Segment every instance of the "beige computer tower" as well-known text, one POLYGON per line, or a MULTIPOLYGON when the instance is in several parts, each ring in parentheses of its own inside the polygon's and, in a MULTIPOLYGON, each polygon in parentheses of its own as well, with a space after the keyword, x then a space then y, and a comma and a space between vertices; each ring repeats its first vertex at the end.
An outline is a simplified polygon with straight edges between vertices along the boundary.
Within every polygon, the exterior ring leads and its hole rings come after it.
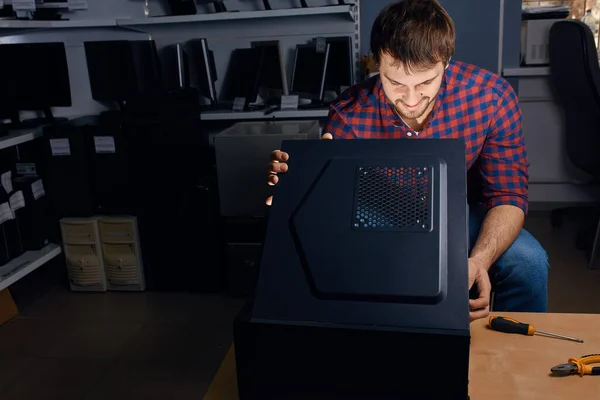
POLYGON ((66 260, 68 274, 71 290, 76 291, 107 291, 107 281, 105 273, 100 237, 96 218, 62 218, 60 222, 62 236, 63 248, 66 260))
POLYGON ((102 216, 98 218, 98 223, 102 246, 105 272, 108 284, 108 290, 137 291, 141 291, 145 290, 145 279, 138 232, 137 218, 129 216, 102 216))

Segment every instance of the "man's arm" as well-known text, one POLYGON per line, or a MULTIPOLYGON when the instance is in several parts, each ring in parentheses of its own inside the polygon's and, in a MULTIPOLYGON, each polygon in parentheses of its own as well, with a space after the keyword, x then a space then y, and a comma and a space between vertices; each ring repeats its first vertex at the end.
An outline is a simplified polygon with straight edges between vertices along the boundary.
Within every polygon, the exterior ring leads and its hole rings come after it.
POLYGON ((489 132, 481 156, 481 174, 483 179, 484 189, 483 196, 488 212, 482 224, 478 238, 470 255, 471 261, 488 270, 492 265, 510 246, 521 232, 528 209, 528 162, 521 124, 522 120, 521 112, 516 94, 510 85, 506 83, 505 91, 498 101, 497 110, 491 122, 489 132))

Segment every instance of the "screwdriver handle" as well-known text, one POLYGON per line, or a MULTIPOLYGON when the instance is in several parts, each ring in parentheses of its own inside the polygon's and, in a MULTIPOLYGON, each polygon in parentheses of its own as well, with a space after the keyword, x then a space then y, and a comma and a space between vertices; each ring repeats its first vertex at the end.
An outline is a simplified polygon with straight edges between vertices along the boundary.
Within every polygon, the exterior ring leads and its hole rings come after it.
POLYGON ((501 332, 508 333, 520 334, 524 335, 533 336, 535 332, 535 328, 533 325, 529 324, 522 323, 514 319, 505 317, 497 316, 490 316, 489 321, 489 325, 491 329, 501 332))

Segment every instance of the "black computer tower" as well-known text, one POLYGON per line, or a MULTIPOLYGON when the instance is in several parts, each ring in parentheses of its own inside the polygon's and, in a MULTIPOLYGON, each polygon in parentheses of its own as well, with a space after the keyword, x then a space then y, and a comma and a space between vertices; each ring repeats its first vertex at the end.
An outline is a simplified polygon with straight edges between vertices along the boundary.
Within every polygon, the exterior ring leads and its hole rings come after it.
POLYGON ((135 205, 133 197, 133 184, 136 176, 130 176, 129 169, 130 162, 126 132, 123 128, 122 123, 123 118, 120 111, 108 111, 100 114, 91 139, 88 144, 89 159, 93 160, 92 165, 92 179, 94 183, 94 193, 96 200, 96 213, 101 214, 135 214, 135 205))
POLYGON ((8 197, 4 188, 0 187, 0 266, 4 265, 14 257, 14 241, 17 237, 17 232, 15 228, 14 216, 11 209, 8 197))
POLYGON ((256 294, 233 324, 239 395, 241 399, 467 399, 470 339, 468 293, 468 237, 467 233, 465 145, 463 140, 406 140, 307 141, 284 141, 282 149, 290 153, 289 170, 275 189, 274 203, 271 209, 256 294), (435 373, 425 372, 433 360, 447 360, 449 367, 435 373), (424 373, 433 379, 423 381, 424 373))
POLYGON ((95 214, 97 202, 95 191, 95 183, 93 179, 93 161, 89 155, 88 149, 92 147, 93 135, 96 129, 97 117, 82 117, 64 122, 50 125, 43 127, 45 167, 42 173, 47 193, 52 205, 53 211, 57 219, 65 217, 88 217, 95 214))
POLYGON ((40 177, 32 176, 26 177, 17 177, 14 181, 15 190, 23 195, 24 203, 24 207, 20 210, 16 212, 17 216, 19 230, 22 246, 24 251, 33 251, 40 250, 49 243, 51 235, 52 228, 58 226, 58 221, 54 220, 50 208, 50 204, 45 189, 43 181, 40 177))

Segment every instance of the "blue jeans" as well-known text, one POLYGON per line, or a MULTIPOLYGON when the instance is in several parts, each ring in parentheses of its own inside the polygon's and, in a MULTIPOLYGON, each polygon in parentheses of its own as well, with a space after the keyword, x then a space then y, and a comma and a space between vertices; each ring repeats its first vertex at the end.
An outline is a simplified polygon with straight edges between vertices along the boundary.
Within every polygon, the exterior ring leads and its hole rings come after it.
MULTIPOLYGON (((523 229, 515 241, 490 269, 489 274, 494 294, 493 311, 531 312, 547 312, 547 286, 549 265, 547 254, 540 244, 530 233, 523 229)), ((484 208, 472 205, 469 210, 470 251, 475 244, 485 215, 484 208)))

